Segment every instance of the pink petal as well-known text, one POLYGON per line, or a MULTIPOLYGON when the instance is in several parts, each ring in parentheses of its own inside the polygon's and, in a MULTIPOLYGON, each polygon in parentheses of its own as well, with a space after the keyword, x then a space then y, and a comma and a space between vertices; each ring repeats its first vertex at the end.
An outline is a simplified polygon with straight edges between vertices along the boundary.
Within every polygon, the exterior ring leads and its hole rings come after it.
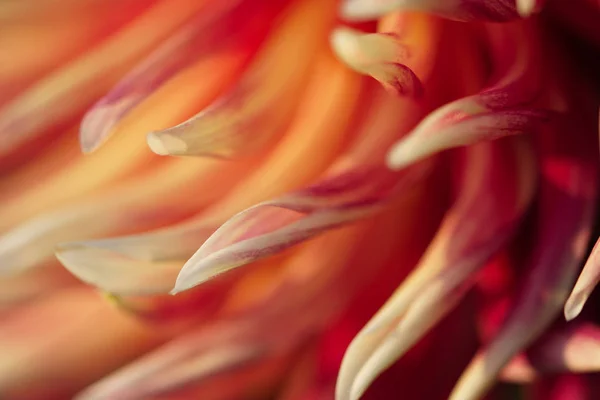
POLYGON ((507 21, 518 17, 513 0, 435 0, 431 1, 415 0, 381 0, 377 1, 365 0, 344 0, 341 9, 341 16, 347 20, 358 21, 376 19, 394 11, 418 11, 437 14, 450 19, 466 20, 507 21))
POLYGON ((413 185, 421 179, 428 165, 424 165, 414 169, 395 174, 381 168, 350 170, 340 172, 310 187, 274 200, 262 203, 241 212, 225 223, 211 236, 185 265, 179 274, 173 293, 188 289, 226 271, 276 253, 310 238, 325 231, 370 215, 384 204, 394 192, 409 191, 413 185))
POLYGON ((532 105, 540 90, 538 63, 539 44, 531 26, 522 23, 509 30, 487 27, 487 40, 490 44, 495 69, 488 87, 477 94, 457 100, 442 107, 430 114, 404 138, 394 145, 388 156, 388 165, 397 169, 435 153, 454 147, 470 145, 487 140, 492 140, 508 135, 531 132, 552 115, 550 111, 532 105))
POLYGON ((262 148, 284 130, 294 113, 300 93, 305 85, 315 58, 322 56, 322 48, 333 9, 329 3, 310 0, 291 4, 286 10, 282 19, 274 19, 280 23, 272 30, 243 75, 235 85, 208 107, 189 119, 173 127, 148 133, 147 142, 152 151, 160 155, 205 155, 223 157, 228 157, 257 148, 262 148), (313 29, 305 30, 309 20, 313 29))
POLYGON ((483 144, 466 150, 465 163, 459 191, 460 197, 449 212, 432 244, 415 270, 403 283, 386 304, 358 335, 347 350, 338 380, 337 399, 358 399, 379 374, 404 354, 426 333, 458 303, 472 283, 472 275, 480 268, 508 241, 521 219, 534 193, 534 169, 531 160, 531 153, 525 143, 516 141, 505 141, 492 144, 483 144))

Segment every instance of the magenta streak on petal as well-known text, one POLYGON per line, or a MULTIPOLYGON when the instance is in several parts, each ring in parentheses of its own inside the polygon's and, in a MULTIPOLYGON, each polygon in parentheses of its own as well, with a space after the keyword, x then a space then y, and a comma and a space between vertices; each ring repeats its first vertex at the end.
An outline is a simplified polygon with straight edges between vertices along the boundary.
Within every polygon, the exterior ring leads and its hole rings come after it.
POLYGON ((422 96, 424 91, 423 85, 418 77, 410 68, 403 64, 399 63, 387 63, 397 71, 392 80, 385 82, 388 86, 388 89, 397 95, 404 95, 417 97, 417 98, 422 96))
MULTIPOLYGON (((210 12, 204 10, 165 42, 115 86, 113 90, 100 100, 86 113, 81 124, 80 137, 81 147, 84 152, 93 152, 106 140, 112 129, 126 114, 139 104, 161 85, 206 53, 231 41, 245 41, 245 45, 256 46, 269 28, 266 24, 257 29, 244 17, 251 12, 256 12, 256 6, 241 0, 224 0, 210 6, 210 12), (253 30, 249 34, 248 29, 253 30)), ((269 3, 265 8, 275 15, 282 8, 269 3)))
POLYGON ((408 191, 429 169, 430 164, 422 164, 395 174, 382 167, 375 167, 369 170, 351 169, 326 178, 313 186, 271 201, 264 202, 239 213, 224 224, 211 236, 185 265, 179 275, 173 293, 188 289, 228 270, 276 253, 308 239, 320 233, 364 217, 381 207, 392 194, 399 191, 408 191))
POLYGON ((423 120, 404 138, 391 148, 388 158, 389 167, 397 169, 435 153, 449 148, 474 144, 486 140, 493 140, 503 136, 529 132, 535 129, 539 124, 548 120, 553 113, 549 110, 537 108, 531 104, 538 98, 541 89, 539 77, 539 42, 536 36, 531 34, 532 26, 526 22, 512 23, 511 29, 489 26, 486 30, 494 68, 488 86, 478 93, 452 102, 436 110, 423 120))
POLYGON ((461 0, 461 7, 470 18, 469 19, 494 21, 495 22, 503 22, 519 18, 514 4, 514 0, 461 0))

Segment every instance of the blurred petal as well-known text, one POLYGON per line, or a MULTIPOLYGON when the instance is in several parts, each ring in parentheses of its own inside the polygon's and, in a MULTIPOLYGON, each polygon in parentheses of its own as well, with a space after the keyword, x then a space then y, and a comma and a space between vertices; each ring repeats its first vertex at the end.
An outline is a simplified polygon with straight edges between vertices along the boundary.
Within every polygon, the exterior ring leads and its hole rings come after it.
POLYGON ((525 354, 518 355, 503 369, 501 377, 503 380, 521 383, 528 383, 538 378, 543 374, 570 373, 588 373, 600 371, 600 327, 590 324, 582 324, 549 334, 536 344, 533 350, 525 354))
POLYGON ((344 68, 328 54, 319 59, 319 63, 295 120, 286 136, 253 174, 244 180, 210 209, 187 222, 154 232, 128 237, 66 244, 58 250, 58 258, 81 279, 111 292, 120 293, 166 292, 174 287, 173 268, 180 267, 216 229, 220 225, 233 214, 261 201, 302 184, 321 172, 332 160, 343 141, 351 120, 350 113, 361 92, 361 79, 344 68), (328 97, 326 107, 313 101, 316 94, 325 89, 328 97), (294 168, 299 162, 304 166, 301 171, 294 168), (321 149, 318 153, 311 153, 316 145, 321 149), (121 276, 119 270, 128 271, 121 276))
POLYGON ((286 13, 281 25, 273 31, 245 73, 235 86, 210 106, 192 118, 174 127, 148 134, 147 140, 151 150, 160 155, 206 155, 230 157, 262 146, 277 133, 283 130, 293 114, 312 63, 322 49, 322 43, 329 25, 332 10, 331 3, 317 0, 308 0, 295 3, 286 13), (308 23, 311 27, 310 31, 306 29, 308 23))
POLYGON ((376 19, 396 10, 409 11, 418 11, 437 14, 447 18, 462 20, 477 20, 504 21, 513 19, 518 17, 513 0, 395 0, 380 0, 376 1, 366 0, 344 0, 340 11, 343 18, 352 21, 359 21, 376 19))
POLYGON ((148 329, 129 317, 122 314, 109 305, 94 291, 82 289, 65 290, 38 304, 26 307, 3 321, 0 330, 0 348, 3 355, 0 361, 0 393, 10 398, 67 398, 74 390, 78 390, 157 345, 162 339, 159 332, 148 329), (53 326, 41 335, 40 326, 53 326))
POLYGON ((310 238, 320 233, 371 214, 384 203, 393 191, 408 191, 422 176, 425 171, 421 168, 396 176, 382 169, 356 170, 341 173, 298 192, 289 194, 281 198, 263 203, 241 212, 221 226, 202 246, 194 256, 185 264, 178 277, 173 293, 186 290, 226 271, 276 253, 310 238))
POLYGON ((204 6, 204 1, 190 2, 186 0, 170 0, 159 2, 120 31, 90 51, 36 83, 0 109, 0 133, 1 141, 0 154, 8 152, 11 148, 40 134, 53 125, 62 122, 74 116, 110 87, 119 75, 125 72, 135 59, 148 53, 157 42, 163 39, 186 20, 195 11, 204 6))
MULTIPOLYGON (((198 16, 182 28, 166 41, 145 60, 133 70, 108 94, 93 106, 83 118, 80 135, 83 152, 92 152, 105 140, 119 120, 157 88, 199 58, 203 59, 217 48, 222 50, 234 46, 239 58, 235 70, 248 60, 270 27, 270 22, 281 8, 280 1, 258 6, 253 5, 250 11, 250 3, 237 0, 227 0, 200 12, 198 16), (242 17, 250 12, 254 13, 252 23, 242 17)), ((215 67, 210 73, 211 77, 210 81, 218 81, 225 72, 215 67)))
MULTIPOLYGON (((35 267, 53 255, 55 245, 60 242, 96 237, 109 233, 115 233, 154 228, 188 217, 197 210, 194 200, 197 184, 207 181, 211 183, 209 179, 202 179, 218 166, 209 162, 199 163, 205 165, 196 165, 177 160, 156 171, 99 194, 78 200, 78 203, 37 216, 0 236, 0 275, 11 274, 35 267), (172 206, 176 201, 177 207, 172 206)), ((211 194, 216 195, 223 190, 216 183, 211 194)))
POLYGON ((400 95, 418 96, 422 95, 423 89, 422 84, 418 76, 428 75, 436 53, 436 49, 441 31, 440 26, 440 21, 426 15, 410 14, 398 14, 389 16, 379 24, 378 33, 365 34, 357 30, 346 28, 337 28, 332 33, 330 39, 333 50, 340 59, 351 68, 359 73, 369 75, 381 82, 384 87, 394 93, 400 95))

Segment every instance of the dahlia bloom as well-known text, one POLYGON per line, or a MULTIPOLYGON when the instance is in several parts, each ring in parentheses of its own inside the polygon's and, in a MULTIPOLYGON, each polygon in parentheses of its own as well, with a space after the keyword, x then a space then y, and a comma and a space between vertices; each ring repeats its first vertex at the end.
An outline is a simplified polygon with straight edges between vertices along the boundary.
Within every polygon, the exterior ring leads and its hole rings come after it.
POLYGON ((276 399, 280 400, 437 399, 596 399, 600 391, 600 328, 592 292, 600 277, 600 244, 590 250, 596 235, 598 182, 599 30, 600 4, 594 0, 260 0, 22 0, 0 5, 0 399, 276 399))

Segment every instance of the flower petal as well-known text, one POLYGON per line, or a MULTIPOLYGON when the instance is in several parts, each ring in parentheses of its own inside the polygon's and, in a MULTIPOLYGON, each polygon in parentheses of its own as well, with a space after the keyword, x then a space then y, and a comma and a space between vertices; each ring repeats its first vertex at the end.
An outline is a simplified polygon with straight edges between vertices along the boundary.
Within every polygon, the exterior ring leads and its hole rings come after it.
POLYGON ((331 35, 330 40, 332 47, 337 56, 348 66, 359 73, 369 75, 379 81, 388 90, 398 95, 418 96, 422 95, 423 89, 422 84, 415 71, 421 76, 427 77, 436 54, 436 47, 440 39, 441 30, 439 21, 427 15, 403 14, 389 15, 380 25, 377 33, 365 34, 360 31, 348 28, 336 28, 331 35))
MULTIPOLYGON (((351 113, 359 98, 362 80, 339 64, 330 54, 319 59, 318 67, 299 109, 297 117, 289 132, 254 173, 238 185, 210 209, 183 224, 155 232, 127 237, 62 245, 57 254, 67 268, 86 281, 111 292, 122 293, 144 291, 145 281, 150 292, 162 292, 166 285, 175 283, 170 279, 174 267, 183 265, 182 260, 189 258, 217 227, 233 214, 269 197, 303 184, 323 171, 335 156, 351 123, 351 113), (315 93, 320 93, 325 87, 328 107, 313 102, 315 93), (119 268, 128 271, 126 280, 119 275, 119 268), (311 154, 316 145, 321 147, 319 153, 311 154), (302 162, 302 171, 292 168, 302 162), (163 272, 167 279, 160 277, 163 272)), ((252 167, 246 164, 246 171, 252 167)))
POLYGON ((591 148, 595 147, 596 135, 581 124, 579 109, 569 120, 562 120, 551 129, 542 133, 540 146, 542 175, 539 194, 540 198, 537 221, 537 242, 528 261, 528 272, 520 294, 512 311, 493 341, 474 358, 458 382, 451 396, 450 400, 468 400, 480 398, 491 386, 503 367, 520 351, 534 340, 552 322, 563 305, 570 287, 575 277, 578 266, 584 256, 594 214, 597 181, 595 152, 591 148), (574 128, 574 124, 582 133, 575 138, 565 136, 564 132, 574 128))
POLYGON ((12 148, 43 133, 47 128, 72 118, 97 97, 107 90, 120 74, 124 73, 135 59, 148 53, 153 46, 189 18, 190 14, 204 6, 205 1, 193 2, 181 0, 158 2, 124 28, 95 48, 35 84, 0 109, 0 154, 4 154, 12 148))
POLYGON ((532 350, 516 357, 503 369, 501 378, 506 381, 522 383, 528 383, 544 374, 569 373, 590 373, 600 371, 600 327, 588 323, 574 326, 551 333, 542 338, 540 343, 536 343, 532 350))
MULTIPOLYGON (((168 223, 174 223, 197 212, 200 205, 200 196, 197 192, 198 185, 209 184, 213 189, 207 197, 206 202, 217 197, 225 192, 233 174, 227 174, 228 179, 224 179, 216 173, 222 163, 212 160, 202 160, 198 163, 185 163, 181 160, 174 160, 161 168, 112 188, 104 192, 78 199, 77 203, 39 215, 0 236, 0 276, 20 272, 38 266, 54 254, 54 247, 57 243, 79 239, 99 237, 108 233, 125 233, 159 227, 168 223)), ((225 172, 235 172, 235 168, 225 168, 225 172)))
POLYGON ((193 254, 199 244, 208 237, 217 228, 208 224, 199 224, 190 222, 150 233, 113 239, 105 239, 61 244, 56 247, 56 256, 67 269, 83 281, 114 294, 148 294, 168 292, 172 287, 179 271, 186 258, 193 254))
POLYGON ((284 129, 293 114, 313 61, 320 54, 322 41, 328 27, 328 22, 333 10, 329 3, 316 0, 309 0, 295 3, 286 13, 281 25, 274 29, 243 76, 235 86, 210 106, 192 118, 174 127, 149 133, 147 139, 148 144, 155 153, 162 155, 206 155, 228 157, 262 146, 284 129), (311 25, 312 29, 306 30, 307 23, 311 25))
POLYGON ((343 18, 352 21, 359 21, 376 19, 396 10, 409 11, 417 11, 438 14, 447 18, 462 20, 475 20, 504 21, 513 19, 518 17, 513 0, 432 0, 428 1, 420 0, 380 0, 376 1, 364 0, 344 0, 340 11, 343 18))
POLYGON ((343 361, 336 392, 338 399, 358 399, 376 377, 413 346, 423 335, 455 306, 470 286, 469 278, 491 258, 507 241, 517 226, 534 193, 534 168, 530 161, 531 155, 523 142, 508 141, 480 145, 467 150, 462 182, 460 190, 461 195, 445 219, 436 237, 419 265, 378 313, 357 336, 348 349, 343 361))
POLYGON ((401 168, 437 152, 454 147, 470 145, 486 140, 492 140, 508 135, 530 132, 551 116, 552 112, 544 108, 535 107, 531 105, 540 90, 540 81, 537 68, 539 45, 535 36, 529 35, 531 28, 527 25, 514 25, 514 29, 498 31, 497 28, 488 28, 487 36, 491 45, 496 69, 493 73, 491 85, 477 94, 454 101, 440 108, 429 115, 410 133, 392 148, 388 157, 388 164, 393 168, 401 168))
POLYGON ((591 254, 588 258, 576 283, 564 306, 564 313, 567 320, 571 320, 577 317, 581 312, 587 300, 600 280, 600 238, 596 243, 591 254))
MULTIPOLYGON (((92 152, 105 140, 119 120, 157 88, 199 58, 204 58, 218 47, 222 50, 233 46, 240 55, 236 70, 248 60, 270 27, 269 21, 274 19, 281 7, 278 1, 258 6, 236 0, 217 3, 206 10, 202 10, 196 18, 181 28, 122 80, 117 85, 113 90, 94 105, 83 118, 80 135, 81 145, 84 152, 92 152), (251 24, 242 17, 249 12, 249 6, 254 17, 251 24), (243 41, 243 46, 237 42, 243 41), (233 24, 236 28, 230 29, 233 24)), ((219 80, 224 71, 217 68, 210 71, 211 81, 219 80)))

